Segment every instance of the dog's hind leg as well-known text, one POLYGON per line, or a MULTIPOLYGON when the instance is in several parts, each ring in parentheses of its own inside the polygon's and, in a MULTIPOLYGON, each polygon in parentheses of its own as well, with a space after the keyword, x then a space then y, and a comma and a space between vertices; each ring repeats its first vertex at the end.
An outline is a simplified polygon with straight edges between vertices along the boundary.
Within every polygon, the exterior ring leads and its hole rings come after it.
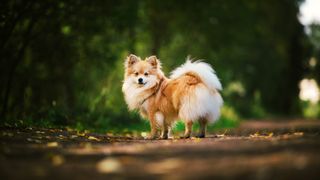
POLYGON ((200 129, 199 134, 196 136, 199 138, 204 138, 206 134, 206 130, 207 124, 208 123, 207 119, 203 118, 202 117, 199 121, 200 129))
POLYGON ((168 138, 172 139, 173 137, 172 127, 171 124, 168 128, 168 138))

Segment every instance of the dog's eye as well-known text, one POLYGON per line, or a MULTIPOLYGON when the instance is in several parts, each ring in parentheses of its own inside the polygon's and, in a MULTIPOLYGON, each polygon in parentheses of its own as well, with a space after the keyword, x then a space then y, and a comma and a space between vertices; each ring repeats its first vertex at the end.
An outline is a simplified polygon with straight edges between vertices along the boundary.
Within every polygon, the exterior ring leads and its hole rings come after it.
POLYGON ((137 72, 135 72, 135 74, 137 77, 139 73, 137 72))
POLYGON ((146 76, 148 76, 148 73, 146 72, 143 74, 146 76))

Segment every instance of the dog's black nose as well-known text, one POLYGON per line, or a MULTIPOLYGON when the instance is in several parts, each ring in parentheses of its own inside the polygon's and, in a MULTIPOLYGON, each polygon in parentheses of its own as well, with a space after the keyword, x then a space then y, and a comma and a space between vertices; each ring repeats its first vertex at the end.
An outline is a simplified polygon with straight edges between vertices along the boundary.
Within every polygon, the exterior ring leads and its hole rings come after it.
POLYGON ((141 78, 138 79, 139 84, 142 84, 143 83, 143 79, 141 78))

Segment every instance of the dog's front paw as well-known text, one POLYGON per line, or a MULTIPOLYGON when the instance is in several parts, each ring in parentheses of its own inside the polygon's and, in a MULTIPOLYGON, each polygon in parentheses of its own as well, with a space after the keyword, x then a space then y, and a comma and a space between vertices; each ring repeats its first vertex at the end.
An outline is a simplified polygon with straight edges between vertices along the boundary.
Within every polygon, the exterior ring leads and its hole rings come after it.
POLYGON ((157 139, 157 136, 155 135, 150 135, 145 138, 145 139, 149 140, 153 140, 157 139))

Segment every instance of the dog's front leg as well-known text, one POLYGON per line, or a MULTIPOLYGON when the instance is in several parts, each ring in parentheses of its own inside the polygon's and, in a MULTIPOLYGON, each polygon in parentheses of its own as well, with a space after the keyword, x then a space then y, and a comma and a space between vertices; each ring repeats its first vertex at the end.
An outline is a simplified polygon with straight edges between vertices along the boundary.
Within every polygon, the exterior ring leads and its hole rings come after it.
POLYGON ((148 115, 149 117, 151 132, 148 138, 149 139, 156 139, 157 137, 157 126, 154 113, 149 113, 148 115))

